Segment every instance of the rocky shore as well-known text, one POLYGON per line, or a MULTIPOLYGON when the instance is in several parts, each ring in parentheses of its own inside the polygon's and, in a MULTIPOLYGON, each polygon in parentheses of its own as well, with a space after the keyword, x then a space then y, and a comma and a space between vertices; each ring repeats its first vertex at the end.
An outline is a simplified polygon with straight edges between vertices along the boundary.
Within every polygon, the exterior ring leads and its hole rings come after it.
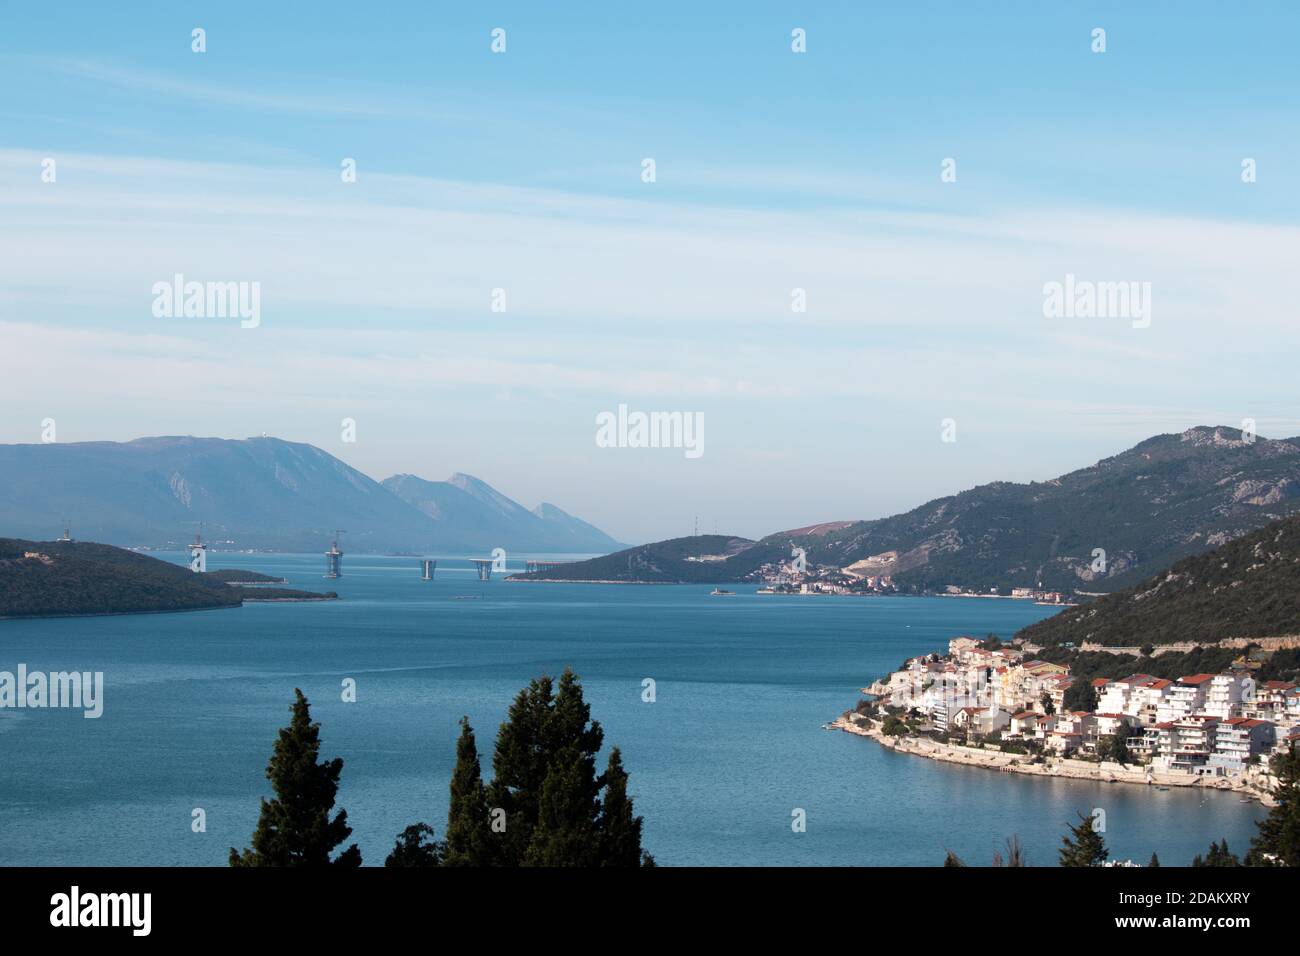
POLYGON ((1068 758, 1048 758, 1042 763, 1032 763, 1026 755, 938 742, 924 737, 884 735, 881 723, 859 715, 845 714, 830 724, 831 728, 872 739, 894 751, 942 761, 992 770, 1042 776, 1052 776, 1111 783, 1123 783, 1162 787, 1193 787, 1233 792, 1259 801, 1265 806, 1273 806, 1273 800, 1265 790, 1255 784, 1255 778, 1198 777, 1186 774, 1156 772, 1145 767, 1130 767, 1111 762, 1096 763, 1068 758))

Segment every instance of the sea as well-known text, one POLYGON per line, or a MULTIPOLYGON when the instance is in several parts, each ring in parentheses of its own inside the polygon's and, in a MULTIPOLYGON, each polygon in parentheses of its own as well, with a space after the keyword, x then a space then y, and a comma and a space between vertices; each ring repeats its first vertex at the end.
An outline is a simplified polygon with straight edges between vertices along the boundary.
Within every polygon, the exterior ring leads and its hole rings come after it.
MULTIPOLYGON (((0 622, 0 671, 96 671, 104 673, 103 716, 87 720, 79 710, 0 710, 0 865, 224 866, 230 848, 247 846, 269 785, 264 772, 278 729, 287 723, 295 688, 303 689, 321 726, 322 756, 344 759, 339 798, 367 865, 381 865, 401 829, 422 820, 443 834, 459 719, 470 718, 489 775, 492 741, 512 698, 532 677, 575 669, 608 746, 621 748, 637 812, 644 817, 644 845, 662 866, 932 866, 950 850, 971 865, 986 865, 1008 837, 1019 836, 1033 865, 1054 865, 1066 825, 1100 808, 1112 858, 1183 866, 1219 838, 1244 852, 1264 811, 1234 794, 1019 776, 892 753, 870 740, 823 728, 860 698, 859 689, 918 653, 940 650, 957 634, 1009 636, 1054 610, 1025 601, 987 599, 757 595, 755 585, 727 585, 738 593, 713 597, 711 585, 596 585, 480 581, 470 559, 440 557, 433 581, 422 581, 418 558, 346 555, 340 579, 324 581, 322 555, 211 553, 208 568, 237 567, 285 577, 292 587, 339 592, 338 602, 257 604, 200 612, 0 622)), ((157 556, 185 564, 180 553, 157 556)))

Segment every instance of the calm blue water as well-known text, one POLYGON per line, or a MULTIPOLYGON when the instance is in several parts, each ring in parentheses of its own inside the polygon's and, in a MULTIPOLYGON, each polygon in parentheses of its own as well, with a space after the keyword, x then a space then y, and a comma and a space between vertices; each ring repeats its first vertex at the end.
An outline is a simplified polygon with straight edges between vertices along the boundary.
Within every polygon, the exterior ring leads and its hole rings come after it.
POLYGON ((971 863, 985 863, 1006 835, 1019 833, 1035 863, 1055 865, 1055 849, 1074 811, 1104 807, 1111 854, 1179 866, 1220 836, 1244 850, 1261 810, 1230 795, 1024 778, 888 753, 871 741, 820 728, 856 701, 858 688, 914 653, 941 648, 957 633, 1004 635, 1050 612, 1025 602, 905 598, 808 598, 761 596, 709 597, 709 588, 480 583, 466 561, 440 561, 435 582, 421 582, 415 559, 348 556, 341 581, 322 581, 320 556, 213 555, 209 567, 242 567, 286 576, 294 587, 338 590, 345 600, 324 604, 259 605, 209 612, 0 623, 0 670, 104 670, 105 715, 92 721, 70 711, 0 711, 0 864, 224 865, 228 846, 246 846, 267 788, 263 770, 296 685, 309 696, 322 729, 323 752, 345 760, 340 796, 368 864, 380 864, 403 826, 424 819, 442 833, 459 716, 469 714, 485 755, 511 698, 533 675, 574 665, 609 743, 622 747, 638 809, 646 818, 645 844, 664 865, 935 865, 949 847, 971 863), (357 680, 359 701, 341 702, 342 678, 357 680), (657 681, 657 703, 641 703, 642 679, 657 681), (191 833, 191 810, 206 810, 207 833, 191 833), (793 808, 807 811, 807 832, 790 830, 793 808))

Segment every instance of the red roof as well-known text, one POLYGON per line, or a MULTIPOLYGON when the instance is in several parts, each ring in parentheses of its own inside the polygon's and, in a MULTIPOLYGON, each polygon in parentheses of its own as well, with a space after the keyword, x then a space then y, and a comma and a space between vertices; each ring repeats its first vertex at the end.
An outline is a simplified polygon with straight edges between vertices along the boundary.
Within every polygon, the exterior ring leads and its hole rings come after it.
POLYGON ((1197 674, 1180 678, 1179 682, 1186 685, 1197 685, 1213 679, 1217 675, 1213 674, 1197 674))

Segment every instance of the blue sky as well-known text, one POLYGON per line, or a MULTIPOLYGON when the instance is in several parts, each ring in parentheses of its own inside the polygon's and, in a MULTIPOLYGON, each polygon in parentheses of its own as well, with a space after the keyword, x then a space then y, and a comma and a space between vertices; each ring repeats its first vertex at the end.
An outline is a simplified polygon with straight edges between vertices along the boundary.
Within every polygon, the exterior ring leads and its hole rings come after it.
POLYGON ((315 443, 370 474, 473 472, 530 505, 548 499, 631 541, 687 533, 697 513, 703 528, 753 535, 821 520, 881 516, 986 480, 1049 478, 1161 432, 1255 417, 1263 435, 1300 434, 1292 375, 1297 334, 1297 92, 1294 3, 928 3, 607 4, 80 4, 5 9, 0 36, 0 400, 0 441, 39 441, 41 419, 56 418, 60 440, 125 439, 147 434, 275 435, 315 443), (262 283, 262 326, 154 318, 149 288, 172 274, 262 283), (595 447, 594 416, 623 402, 642 409, 703 412, 706 454, 595 447), (1044 319, 1042 285, 1065 276, 1152 282, 1153 322, 1044 319), (340 418, 358 420, 357 443, 340 442, 340 418), (941 418, 957 419, 958 441, 939 442, 941 418), (490 289, 507 289, 507 312, 488 310, 490 289), (358 182, 340 182, 342 158, 356 158, 358 182), (808 312, 790 313, 794 287, 807 289, 808 312), (190 52, 192 28, 207 30, 207 53, 190 52), (808 53, 790 52, 793 28, 806 29, 808 53), (44 158, 57 160, 57 183, 39 181, 44 158), (506 53, 489 51, 493 28, 506 29, 506 53), (940 182, 940 162, 956 159, 957 182, 940 182), (1090 51, 1092 28, 1106 29, 1106 53, 1090 51), (1257 161, 1258 182, 1241 183, 1244 157, 1257 161), (656 160, 656 182, 640 180, 643 158, 656 160))

